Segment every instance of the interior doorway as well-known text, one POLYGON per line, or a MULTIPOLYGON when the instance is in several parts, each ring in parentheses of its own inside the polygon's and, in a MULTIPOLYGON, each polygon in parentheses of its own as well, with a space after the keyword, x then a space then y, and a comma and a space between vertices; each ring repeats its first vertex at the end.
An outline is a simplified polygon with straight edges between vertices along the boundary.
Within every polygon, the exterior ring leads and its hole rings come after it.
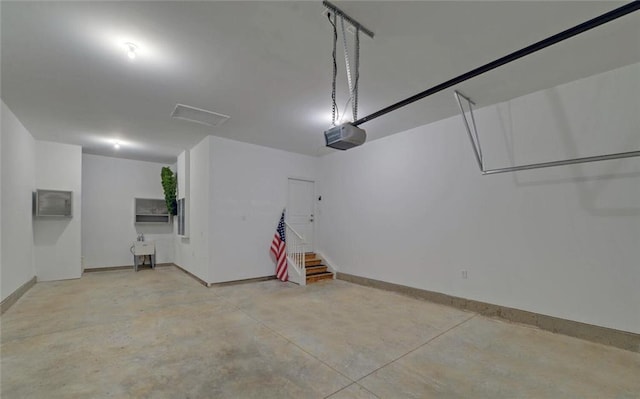
POLYGON ((305 244, 304 248, 305 252, 313 252, 314 230, 314 223, 315 219, 314 208, 314 194, 315 192, 314 181, 304 179, 292 178, 288 178, 288 193, 286 219, 288 224, 303 237, 305 244))

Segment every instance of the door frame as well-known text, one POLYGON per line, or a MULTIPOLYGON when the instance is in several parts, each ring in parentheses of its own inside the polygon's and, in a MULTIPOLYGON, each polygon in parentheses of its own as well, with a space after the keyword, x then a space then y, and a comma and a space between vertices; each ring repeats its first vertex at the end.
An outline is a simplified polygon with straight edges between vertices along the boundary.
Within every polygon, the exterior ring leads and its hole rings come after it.
MULTIPOLYGON (((316 230, 317 213, 316 200, 316 183, 315 179, 306 177, 294 176, 287 176, 286 183, 286 191, 287 195, 285 208, 288 210, 289 208, 289 180, 296 180, 309 182, 313 184, 312 205, 314 222, 312 223, 313 237, 313 241, 311 244, 311 252, 315 252, 316 230)), ((285 221, 289 222, 288 221, 288 211, 285 214, 285 221)))

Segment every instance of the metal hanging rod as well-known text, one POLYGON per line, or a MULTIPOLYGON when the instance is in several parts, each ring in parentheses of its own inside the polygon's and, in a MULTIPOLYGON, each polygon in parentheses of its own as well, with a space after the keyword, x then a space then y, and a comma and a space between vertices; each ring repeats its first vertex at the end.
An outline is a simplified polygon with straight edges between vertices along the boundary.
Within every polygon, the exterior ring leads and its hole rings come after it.
POLYGON ((491 169, 482 171, 483 175, 487 175, 510 172, 551 167, 573 164, 584 163, 608 160, 636 157, 640 156, 640 151, 629 151, 631 152, 626 152, 578 158, 556 161, 531 164, 502 168, 491 169))
POLYGON ((324 6, 338 16, 342 17, 352 25, 363 33, 372 38, 374 37, 374 33, 370 30, 365 27, 336 6, 330 2, 326 0, 324 0, 323 3, 324 6))
POLYGON ((490 169, 485 169, 483 156, 480 147, 480 143, 473 113, 473 106, 475 103, 469 98, 457 91, 454 91, 462 116, 474 153, 479 168, 483 175, 487 175, 510 172, 559 166, 600 161, 636 157, 640 157, 640 150, 618 153, 584 157, 555 161, 521 165, 509 167, 490 169), (469 111, 471 119, 471 125, 468 121, 462 103, 461 98, 465 99, 468 103, 469 111))
POLYGON ((433 87, 357 120, 351 124, 357 126, 429 96, 506 64, 582 33, 636 11, 640 10, 640 0, 636 0, 625 5, 552 36, 507 55, 433 87))

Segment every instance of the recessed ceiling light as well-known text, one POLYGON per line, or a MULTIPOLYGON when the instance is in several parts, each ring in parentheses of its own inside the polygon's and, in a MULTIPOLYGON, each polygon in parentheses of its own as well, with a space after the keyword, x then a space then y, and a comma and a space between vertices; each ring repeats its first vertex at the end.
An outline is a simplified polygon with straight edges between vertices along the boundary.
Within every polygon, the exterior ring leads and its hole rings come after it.
POLYGON ((130 42, 126 42, 125 45, 127 49, 127 55, 130 60, 134 60, 136 58, 137 54, 136 55, 137 48, 138 47, 134 44, 130 42))
POLYGON ((116 149, 116 150, 120 149, 120 142, 116 141, 114 144, 114 149, 116 149))

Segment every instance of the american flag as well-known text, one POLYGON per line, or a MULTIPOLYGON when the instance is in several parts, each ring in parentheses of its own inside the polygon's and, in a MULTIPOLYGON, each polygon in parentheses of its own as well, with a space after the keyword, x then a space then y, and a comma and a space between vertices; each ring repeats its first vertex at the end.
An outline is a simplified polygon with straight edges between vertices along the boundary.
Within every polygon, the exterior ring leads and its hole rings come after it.
POLYGON ((285 211, 283 210, 279 223, 270 248, 277 262, 276 271, 276 277, 283 281, 288 281, 288 272, 285 237, 285 211))

